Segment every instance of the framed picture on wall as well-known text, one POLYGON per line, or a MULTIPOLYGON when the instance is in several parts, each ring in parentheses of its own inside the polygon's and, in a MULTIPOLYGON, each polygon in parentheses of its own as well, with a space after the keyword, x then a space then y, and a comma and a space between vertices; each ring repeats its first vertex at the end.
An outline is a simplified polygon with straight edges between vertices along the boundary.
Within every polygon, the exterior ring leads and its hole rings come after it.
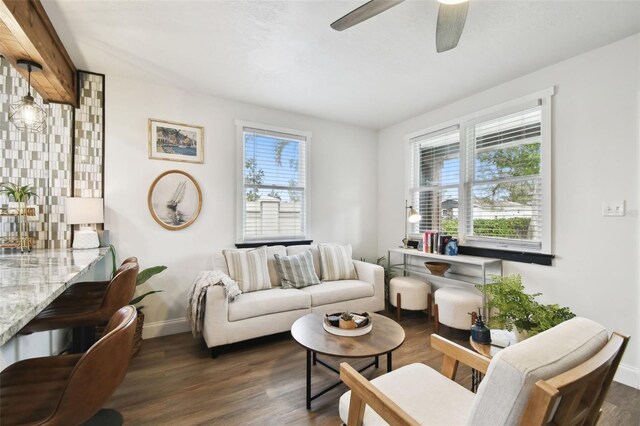
POLYGON ((178 170, 170 170, 160 174, 152 183, 148 193, 148 207, 152 216, 157 223, 163 227, 170 230, 178 230, 183 229, 191 225, 196 219, 200 212, 202 204, 202 194, 199 186, 193 177, 184 171, 178 170))
POLYGON ((153 119, 149 119, 148 125, 149 129, 149 159, 155 159, 199 163, 203 163, 204 159, 204 128, 200 126, 172 122, 153 119))

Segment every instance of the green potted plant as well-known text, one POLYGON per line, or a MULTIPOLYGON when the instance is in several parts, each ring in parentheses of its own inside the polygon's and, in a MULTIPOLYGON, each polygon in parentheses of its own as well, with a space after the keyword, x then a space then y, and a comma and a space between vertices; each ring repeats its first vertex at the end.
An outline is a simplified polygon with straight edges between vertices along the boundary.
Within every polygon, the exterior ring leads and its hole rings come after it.
MULTIPOLYGON (((150 290, 134 297, 128 304, 136 306, 137 316, 136 331, 134 337, 134 341, 133 356, 137 355, 140 350, 142 342, 142 334, 144 323, 144 317, 143 306, 138 304, 146 297, 155 293, 161 292, 164 290, 150 290)), ((136 281, 136 294, 138 291, 138 287, 144 284, 152 277, 164 271, 168 267, 162 265, 147 268, 139 272, 136 281)), ((116 253, 114 245, 110 245, 110 249, 112 260, 112 276, 114 275, 117 269, 116 264, 116 253)))
MULTIPOLYGON (((128 304, 136 306, 137 316, 136 331, 134 337, 134 341, 133 356, 137 355, 140 350, 142 342, 142 334, 144 323, 144 314, 143 310, 144 306, 138 304, 147 296, 164 290, 150 290, 133 298, 128 304)), ((163 265, 147 268, 139 272, 136 282, 136 293, 138 288, 138 287, 144 284, 152 277, 164 271, 167 267, 163 265)))
POLYGON ((26 232, 27 201, 32 197, 37 197, 34 188, 29 185, 22 186, 11 182, 4 182, 0 184, 0 193, 8 194, 9 198, 13 198, 18 204, 18 236, 20 243, 20 249, 23 250, 26 248, 30 250, 30 243, 28 235, 24 235, 26 232))
POLYGON ((547 305, 541 304, 535 300, 542 293, 529 294, 525 292, 520 274, 504 276, 495 275, 491 277, 494 282, 483 285, 478 285, 477 288, 484 293, 487 298, 490 315, 488 324, 492 328, 501 328, 515 331, 518 340, 537 334, 575 316, 568 307, 561 307, 556 304, 547 305))
POLYGON ((357 327, 356 326, 353 314, 352 314, 348 311, 341 313, 339 320, 339 328, 344 329, 354 329, 357 327))
MULTIPOLYGON (((384 271, 384 275, 385 301, 386 308, 388 308, 389 292, 389 283, 391 279, 395 276, 394 272, 387 261, 385 256, 380 256, 382 257, 377 258, 375 264, 379 265, 379 266, 383 267, 384 271)), ((360 260, 366 262, 371 263, 361 256, 360 260)))

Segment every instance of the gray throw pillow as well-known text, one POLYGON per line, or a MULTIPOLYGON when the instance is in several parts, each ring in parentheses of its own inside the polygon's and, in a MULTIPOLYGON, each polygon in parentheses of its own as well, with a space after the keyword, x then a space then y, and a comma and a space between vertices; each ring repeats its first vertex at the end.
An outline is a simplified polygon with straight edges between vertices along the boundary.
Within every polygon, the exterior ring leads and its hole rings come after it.
POLYGON ((276 265, 281 282, 283 288, 301 288, 313 285, 317 285, 321 282, 315 273, 311 251, 307 250, 299 254, 288 256, 282 256, 275 254, 276 265))

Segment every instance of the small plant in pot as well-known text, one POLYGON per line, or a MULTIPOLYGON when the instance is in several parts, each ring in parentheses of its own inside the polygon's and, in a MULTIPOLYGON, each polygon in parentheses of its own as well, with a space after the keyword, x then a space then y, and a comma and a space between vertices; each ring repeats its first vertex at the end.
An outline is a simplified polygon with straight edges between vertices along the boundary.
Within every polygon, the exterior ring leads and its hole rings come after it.
MULTIPOLYGON (((143 310, 144 306, 138 304, 146 297, 155 293, 161 292, 164 290, 151 290, 135 297, 128 303, 131 305, 135 305, 137 312, 137 318, 136 331, 134 339, 134 344, 133 355, 135 356, 140 350, 142 342, 142 332, 144 324, 144 315, 143 310)), ((136 282, 136 293, 138 288, 138 287, 144 284, 152 277, 168 268, 164 265, 147 268, 139 272, 136 282)))
MULTIPOLYGON (((134 341, 133 356, 137 355, 141 348, 142 340, 142 334, 144 323, 144 314, 143 310, 144 306, 138 305, 143 299, 152 294, 161 292, 164 290, 150 290, 134 297, 128 304, 136 306, 137 315, 136 332, 135 330, 134 341)), ((152 277, 164 271, 167 267, 163 265, 150 267, 139 272, 136 281, 136 294, 138 291, 138 287, 146 283, 152 277)), ((115 258, 116 258, 115 249, 111 244, 111 252, 113 268, 112 275, 113 276, 117 270, 115 258)))
POLYGON ((484 293, 488 301, 488 307, 491 314, 488 323, 491 328, 499 328, 514 331, 518 341, 548 329, 576 316, 568 307, 561 307, 556 304, 544 305, 535 300, 542 293, 529 294, 524 292, 521 275, 515 274, 507 276, 492 275, 492 283, 477 286, 478 289, 484 293))
POLYGON ((339 328, 344 329, 355 329, 356 325, 354 317, 349 311, 345 311, 347 312, 342 313, 339 320, 339 328))
POLYGON ((18 236, 20 243, 20 249, 23 250, 26 248, 30 251, 30 242, 27 234, 25 235, 27 231, 27 224, 26 220, 27 210, 27 203, 31 197, 37 198, 37 195, 34 188, 29 185, 22 186, 11 182, 0 183, 0 193, 6 194, 9 198, 13 198, 18 204, 18 236))
MULTIPOLYGON (((388 308, 389 300, 389 283, 391 279, 395 276, 395 272, 392 269, 387 261, 385 256, 380 256, 382 257, 377 258, 375 264, 383 267, 384 271, 384 276, 385 304, 385 308, 388 308)), ((360 259, 361 261, 370 263, 365 258, 361 257, 360 259)))

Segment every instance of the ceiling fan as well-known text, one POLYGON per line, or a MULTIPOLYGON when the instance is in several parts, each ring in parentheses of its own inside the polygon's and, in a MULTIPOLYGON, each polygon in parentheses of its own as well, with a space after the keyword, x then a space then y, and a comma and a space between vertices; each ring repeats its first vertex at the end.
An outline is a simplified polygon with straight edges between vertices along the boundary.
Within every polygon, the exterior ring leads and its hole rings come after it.
MULTIPOLYGON (((469 3, 465 0, 437 0, 440 2, 437 21, 436 32, 436 49, 438 53, 452 49, 456 47, 461 36, 465 23, 469 3)), ((396 5, 403 2, 405 0, 370 0, 370 1, 348 13, 331 24, 332 28, 338 31, 342 31, 375 16, 396 5)))

